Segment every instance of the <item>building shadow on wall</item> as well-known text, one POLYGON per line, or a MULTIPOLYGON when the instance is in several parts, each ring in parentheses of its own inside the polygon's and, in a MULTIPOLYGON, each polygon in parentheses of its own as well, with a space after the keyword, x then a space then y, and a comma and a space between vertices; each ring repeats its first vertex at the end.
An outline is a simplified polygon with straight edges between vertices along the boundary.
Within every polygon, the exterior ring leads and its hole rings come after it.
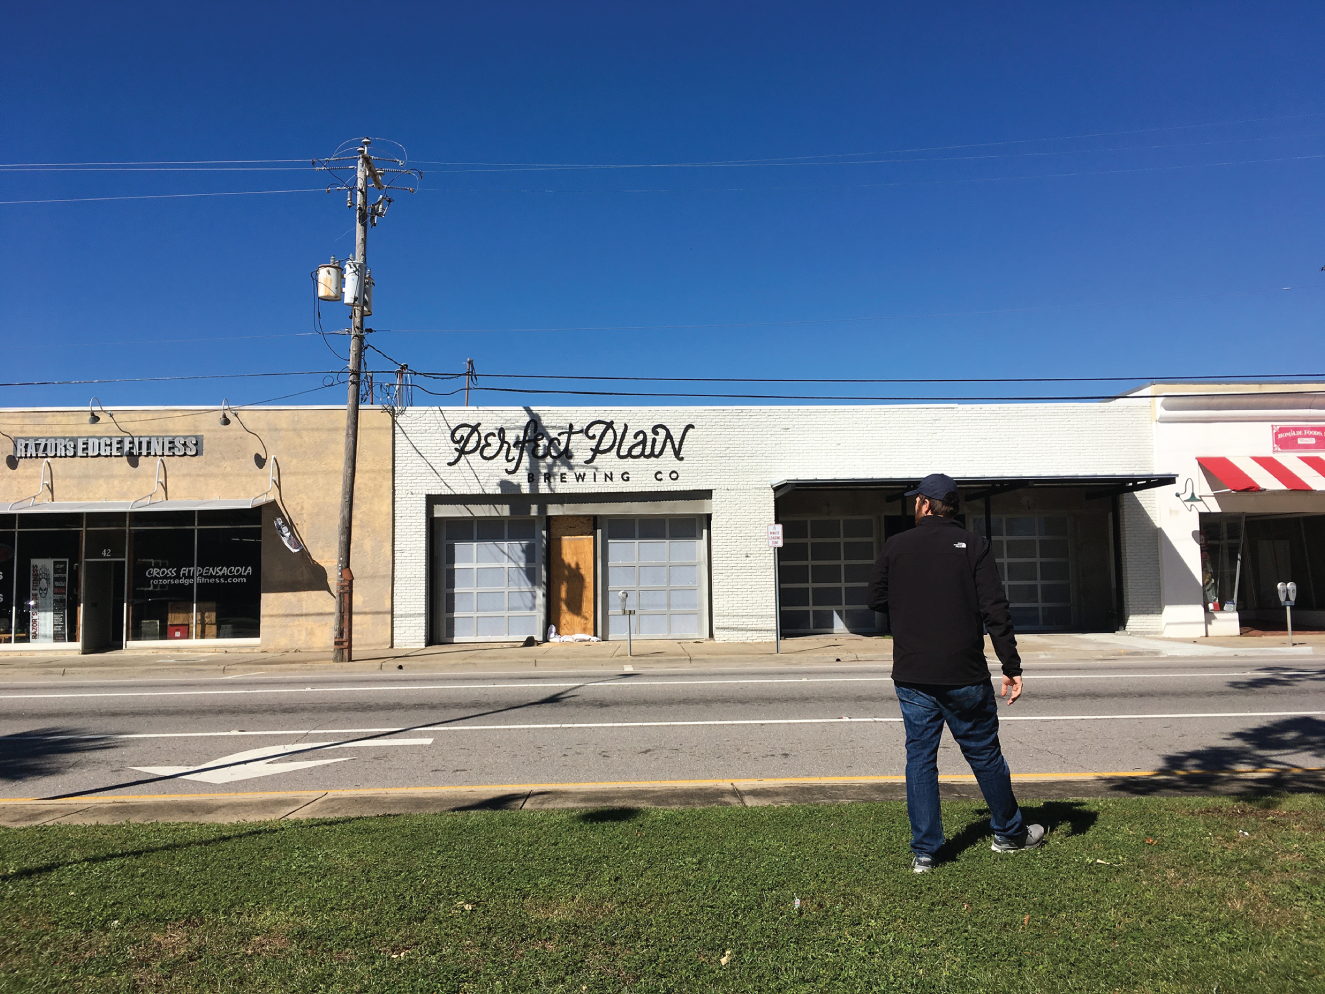
POLYGON ((1220 793, 1253 794, 1282 791, 1317 791, 1325 787, 1325 734, 1325 721, 1312 716, 1293 716, 1225 735, 1224 744, 1212 745, 1165 756, 1154 777, 1120 777, 1105 781, 1113 791, 1139 796, 1166 794, 1208 794, 1217 789, 1220 793))
POLYGON ((271 554, 263 557, 262 589, 264 593, 320 592, 333 593, 325 566, 313 559, 293 518, 278 499, 269 503, 273 510, 263 514, 265 528, 274 528, 273 518, 277 511, 287 524, 301 546, 300 552, 292 552, 281 543, 273 543, 271 554))

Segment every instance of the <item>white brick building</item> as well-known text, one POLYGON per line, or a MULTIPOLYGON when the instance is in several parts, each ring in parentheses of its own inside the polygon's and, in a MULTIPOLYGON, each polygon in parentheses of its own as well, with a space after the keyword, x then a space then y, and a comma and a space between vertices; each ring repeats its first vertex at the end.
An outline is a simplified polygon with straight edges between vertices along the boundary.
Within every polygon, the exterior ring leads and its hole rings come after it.
POLYGON ((412 408, 398 415, 395 438, 394 640, 402 648, 449 640, 543 638, 550 622, 568 633, 624 638, 619 591, 627 591, 637 637, 772 640, 780 595, 782 633, 876 630, 879 619, 863 608, 864 575, 884 539, 908 524, 909 502, 898 494, 932 471, 958 479, 968 528, 991 529, 1018 623, 1023 630, 1163 630, 1156 486, 1172 482, 1173 470, 1157 464, 1151 399, 1138 397, 1103 403, 809 407, 534 408, 412 408), (777 590, 766 527, 776 520, 787 530, 777 590))

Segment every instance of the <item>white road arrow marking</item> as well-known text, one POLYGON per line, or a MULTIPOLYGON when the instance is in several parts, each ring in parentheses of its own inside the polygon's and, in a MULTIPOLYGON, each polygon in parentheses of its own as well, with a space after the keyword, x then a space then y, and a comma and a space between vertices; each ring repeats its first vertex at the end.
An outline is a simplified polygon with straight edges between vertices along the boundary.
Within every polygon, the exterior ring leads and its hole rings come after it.
POLYGON ((160 776, 175 776, 185 779, 215 784, 220 784, 299 770, 343 761, 352 757, 274 762, 277 757, 315 749, 378 746, 427 745, 432 743, 432 738, 390 739, 337 743, 333 742, 321 743, 309 742, 258 748, 237 753, 194 766, 134 767, 138 771, 160 776))

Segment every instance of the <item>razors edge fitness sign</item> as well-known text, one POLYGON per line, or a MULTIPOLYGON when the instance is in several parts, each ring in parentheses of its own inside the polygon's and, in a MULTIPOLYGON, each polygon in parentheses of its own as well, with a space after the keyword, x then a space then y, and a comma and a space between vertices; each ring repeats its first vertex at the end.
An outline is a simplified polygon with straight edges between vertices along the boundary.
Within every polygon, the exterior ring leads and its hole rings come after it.
POLYGON ((14 458, 76 458, 122 456, 200 456, 203 452, 203 435, 184 436, 93 436, 63 437, 19 437, 14 439, 14 458))

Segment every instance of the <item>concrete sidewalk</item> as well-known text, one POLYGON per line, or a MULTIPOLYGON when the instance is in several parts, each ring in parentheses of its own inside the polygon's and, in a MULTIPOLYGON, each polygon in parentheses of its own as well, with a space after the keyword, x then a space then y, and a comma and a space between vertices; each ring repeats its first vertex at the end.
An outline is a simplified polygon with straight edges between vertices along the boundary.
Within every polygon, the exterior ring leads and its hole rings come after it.
MULTIPOLYGON (((371 649, 357 651, 353 663, 332 663, 330 650, 276 652, 248 649, 170 651, 169 644, 89 655, 64 652, 0 652, 0 682, 43 680, 62 677, 76 679, 124 679, 325 673, 352 673, 390 669, 420 673, 621 671, 625 668, 683 670, 707 668, 808 666, 842 664, 891 665, 892 639, 884 637, 846 635, 802 637, 783 640, 781 653, 775 653, 773 642, 718 642, 710 640, 637 640, 629 656, 625 642, 543 643, 527 648, 517 643, 451 644, 415 649, 371 649)), ((1167 639, 1116 634, 1020 635, 1017 641, 1028 669, 1038 661, 1099 660, 1124 657, 1237 657, 1306 661, 1325 653, 1325 633, 1296 634, 1291 648, 1286 637, 1167 639)), ((987 640, 986 651, 991 661, 995 656, 987 640)))
MULTIPOLYGON (((212 794, 122 798, 90 798, 46 801, 0 800, 0 826, 16 828, 56 824, 100 824, 170 822, 237 822, 479 811, 665 807, 676 808, 904 801, 906 788, 901 776, 836 780, 685 781, 666 783, 515 785, 421 789, 212 794)), ((1325 788, 1325 770, 1265 770, 1248 772, 1014 776, 1017 795, 1023 801, 1074 798, 1121 798, 1151 796, 1252 796, 1278 792, 1318 792, 1325 788)), ((943 798, 979 800, 982 796, 972 776, 941 777, 943 798)))

